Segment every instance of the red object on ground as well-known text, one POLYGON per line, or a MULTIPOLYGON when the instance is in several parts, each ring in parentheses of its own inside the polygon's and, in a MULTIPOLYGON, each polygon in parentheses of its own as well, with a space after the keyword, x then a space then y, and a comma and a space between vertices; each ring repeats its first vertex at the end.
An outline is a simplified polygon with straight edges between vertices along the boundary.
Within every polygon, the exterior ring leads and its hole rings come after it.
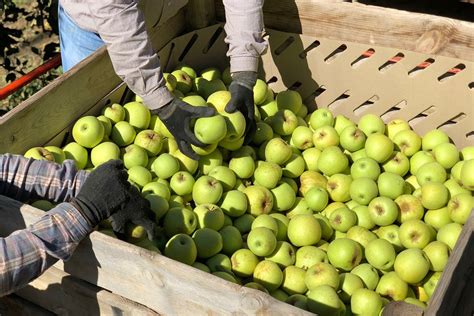
POLYGON ((59 53, 46 62, 25 75, 19 78, 2 88, 0 88, 0 100, 4 99, 29 83, 40 76, 44 74, 50 70, 57 67, 61 65, 61 58, 59 53))

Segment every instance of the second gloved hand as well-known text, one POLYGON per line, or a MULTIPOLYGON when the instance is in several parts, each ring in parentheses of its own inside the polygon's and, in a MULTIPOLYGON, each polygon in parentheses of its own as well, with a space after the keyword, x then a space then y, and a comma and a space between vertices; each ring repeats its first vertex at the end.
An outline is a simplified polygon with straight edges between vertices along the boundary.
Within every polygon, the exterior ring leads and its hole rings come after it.
POLYGON ((191 147, 191 144, 200 147, 204 147, 205 145, 197 139, 190 127, 191 119, 203 117, 209 117, 215 115, 215 109, 208 107, 202 107, 192 106, 176 98, 172 102, 159 109, 151 111, 152 113, 156 113, 160 119, 174 137, 181 152, 192 159, 197 160, 199 159, 199 155, 197 155, 191 147))

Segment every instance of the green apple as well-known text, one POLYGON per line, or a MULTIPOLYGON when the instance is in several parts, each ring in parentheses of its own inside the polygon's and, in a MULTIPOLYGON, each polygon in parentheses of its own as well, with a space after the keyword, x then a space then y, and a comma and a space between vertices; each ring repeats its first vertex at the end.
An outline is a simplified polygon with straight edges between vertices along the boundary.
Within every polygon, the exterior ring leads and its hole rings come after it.
POLYGON ((294 265, 299 268, 306 270, 308 269, 317 263, 324 262, 328 262, 327 254, 322 250, 314 246, 303 246, 296 251, 295 263, 294 265))
POLYGON ((269 294, 269 291, 262 285, 258 283, 254 282, 249 282, 245 284, 244 287, 251 288, 257 290, 258 290, 267 294, 269 294))
POLYGON ((370 242, 377 239, 378 238, 376 234, 361 226, 353 226, 348 230, 345 237, 353 240, 357 242, 361 245, 364 250, 370 242))
POLYGON ((175 76, 169 73, 163 73, 163 76, 166 82, 166 86, 169 91, 171 91, 171 92, 175 90, 177 84, 177 80, 175 76))
POLYGON ((310 215, 313 214, 313 211, 309 206, 305 198, 300 197, 296 197, 294 205, 291 208, 286 214, 286 216, 290 219, 297 215, 308 214, 310 215))
POLYGON ((396 253, 394 248, 387 240, 383 239, 375 239, 368 243, 365 249, 365 257, 369 264, 376 268, 380 270, 386 271, 390 271, 394 264, 396 256, 396 253))
POLYGON ((222 210, 216 205, 212 204, 200 204, 195 207, 193 211, 195 213, 198 223, 198 228, 207 228, 218 231, 223 227, 224 223, 224 214, 222 210))
MULTIPOLYGON (((211 80, 201 77, 199 77, 194 80, 193 85, 194 85, 193 89, 200 95, 204 98, 207 99, 213 94, 220 91, 226 91, 226 87, 223 82, 219 78, 215 78, 211 80)), ((208 102, 209 104, 209 99, 208 102)))
MULTIPOLYGON (((400 132, 406 130, 410 130, 411 128, 409 124, 405 120, 401 119, 394 119, 387 123, 386 129, 386 133, 389 138, 393 140, 396 135, 400 132)), ((421 146, 421 141, 420 144, 421 146)))
POLYGON ((313 187, 306 192, 304 198, 311 209, 316 212, 320 212, 327 206, 328 202, 329 196, 327 192, 324 188, 318 187, 313 187))
POLYGON ((433 150, 437 145, 444 143, 449 143, 449 137, 444 131, 437 129, 427 132, 423 137, 422 140, 422 150, 425 151, 433 150))
POLYGON ((292 155, 288 161, 286 161, 282 170, 283 176, 287 177, 288 178, 296 178, 300 176, 305 170, 305 162, 303 157, 299 154, 292 154, 292 155))
POLYGON ((350 273, 343 273, 339 275, 340 279, 339 285, 339 289, 338 293, 343 302, 347 303, 351 301, 351 296, 359 289, 360 289, 364 288, 364 284, 360 277, 354 274, 350 273))
POLYGON ((294 306, 303 310, 307 310, 307 299, 308 299, 305 295, 299 294, 294 294, 290 296, 285 300, 286 303, 294 306))
POLYGON ((255 217, 249 214, 243 214, 243 215, 237 218, 233 221, 234 227, 235 227, 239 230, 241 234, 245 234, 251 231, 251 226, 255 218, 255 217))
MULTIPOLYGON (((64 154, 65 152, 66 159, 70 159, 75 161, 75 164, 78 169, 83 169, 86 167, 88 160, 88 151, 83 147, 77 143, 76 142, 72 142, 68 144, 63 148, 64 154)), ((51 156, 51 161, 52 159, 52 154, 51 156)))
POLYGON ((347 208, 343 207, 336 210, 331 213, 329 217, 329 220, 331 227, 337 231, 342 232, 346 232, 352 227, 356 225, 357 221, 357 215, 352 211, 347 208))
POLYGON ((394 148, 394 144, 388 137, 383 134, 379 133, 370 134, 367 138, 365 145, 367 156, 373 159, 379 163, 383 163, 388 160, 391 156, 393 152, 394 148))
POLYGON ((363 158, 367 158, 367 154, 365 148, 364 148, 352 153, 350 153, 350 156, 353 162, 357 161, 358 160, 363 158))
POLYGON ((360 177, 362 178, 357 178, 351 182, 350 187, 350 198, 361 205, 368 205, 372 199, 378 196, 378 189, 377 185, 374 180, 364 177, 360 177))
POLYGON ((422 141, 421 137, 417 135, 414 131, 410 130, 403 130, 398 133, 392 138, 394 142, 400 151, 402 153, 408 157, 410 157, 417 153, 421 149, 422 141))
POLYGON ((268 189, 273 189, 281 178, 282 176, 282 168, 278 164, 271 162, 267 162, 264 161, 260 162, 255 170, 254 175, 255 179, 254 183, 265 187, 268 189))
POLYGON ((351 269, 351 274, 353 274, 359 276, 363 283, 366 288, 370 290, 375 290, 376 287, 379 282, 379 276, 377 271, 374 267, 367 263, 363 263, 351 269))
POLYGON ((286 241, 287 239, 287 231, 289 222, 289 218, 283 214, 277 213, 273 213, 269 215, 273 218, 274 218, 277 223, 277 227, 278 227, 276 235, 277 241, 286 241))
POLYGON ((162 197, 168 201, 171 197, 170 189, 168 184, 164 183, 156 182, 150 182, 143 187, 142 190, 143 195, 145 196, 150 193, 152 193, 158 195, 162 197))
POLYGON ((176 158, 171 155, 167 153, 163 153, 156 158, 153 162, 151 166, 151 170, 161 179, 168 179, 178 172, 180 168, 179 162, 176 158))
POLYGON ((338 133, 340 135, 345 128, 349 126, 355 126, 355 123, 343 115, 337 115, 335 118, 334 123, 334 127, 338 133))
POLYGON ((200 76, 206 79, 207 80, 220 79, 221 77, 221 72, 218 68, 214 67, 209 67, 207 68, 202 70, 200 74, 200 76))
POLYGON ((328 263, 322 262, 318 262, 313 265, 306 270, 305 281, 306 286, 310 291, 321 285, 326 285, 330 286, 336 290, 339 288, 340 281, 338 272, 335 267, 328 263))
POLYGON ((293 294, 302 294, 306 292, 307 288, 305 283, 305 279, 306 271, 300 268, 293 266, 289 266, 284 269, 283 274, 283 281, 281 287, 286 293, 293 294))
POLYGON ((219 181, 222 185, 224 191, 229 191, 233 188, 235 187, 236 180, 236 176, 234 172, 229 168, 225 166, 215 166, 208 174, 208 176, 210 176, 214 178, 219 181))
POLYGON ((247 197, 244 193, 237 190, 229 190, 231 191, 224 192, 221 198, 220 203, 220 207, 225 214, 232 217, 238 217, 243 215, 247 211, 248 205, 247 197))
POLYGON ((432 239, 432 237, 429 226, 421 220, 413 219, 406 221, 400 225, 399 238, 402 244, 406 248, 414 248, 423 249, 432 239))
POLYGON ((133 143, 134 140, 136 136, 136 132, 133 126, 127 122, 125 121, 119 121, 119 122, 115 124, 112 128, 110 137, 112 141, 121 147, 129 145, 129 144, 133 143))
POLYGON ((192 86, 192 81, 193 79, 189 76, 187 72, 178 69, 174 71, 170 74, 173 75, 176 79, 176 89, 184 94, 188 93, 191 90, 192 86))
POLYGON ((193 233, 196 228, 198 224, 197 218, 194 212, 183 207, 176 207, 169 209, 164 218, 163 225, 166 235, 170 237, 177 234, 182 233, 189 235, 193 233))
POLYGON ((456 195, 450 199, 447 209, 448 209, 449 215, 452 221, 461 224, 465 224, 470 216, 471 212, 474 207, 474 197, 469 193, 461 193, 456 195))
POLYGON ((122 158, 124 162, 125 168, 129 169, 135 166, 139 166, 146 167, 148 164, 148 155, 145 149, 137 145, 133 144, 127 146, 124 150, 123 156, 122 158))
POLYGON ((424 209, 420 199, 408 194, 398 196, 395 200, 395 202, 398 206, 400 211, 398 215, 397 219, 399 223, 403 223, 409 220, 414 219, 421 220, 424 215, 424 209))
POLYGON ((279 184, 274 188, 270 190, 272 194, 273 198, 273 210, 283 212, 281 211, 286 211, 290 209, 294 204, 296 200, 296 194, 292 187, 288 183, 284 182, 279 182, 279 184))
POLYGON ((185 234, 175 234, 166 244, 164 254, 168 257, 172 259, 176 260, 189 265, 192 265, 196 259, 197 255, 197 249, 195 244, 192 238, 185 234))
POLYGON ((125 120, 129 122, 132 126, 138 129, 144 129, 148 128, 150 122, 151 116, 150 110, 146 106, 139 102, 128 102, 123 107, 125 111, 125 120))
POLYGON ((340 138, 339 140, 339 135, 335 129, 331 126, 324 126, 317 128, 314 132, 312 140, 312 141, 314 145, 317 149, 322 150, 331 146, 338 146, 339 144, 340 138))
POLYGON ((258 215, 252 223, 252 224, 251 228, 252 230, 259 227, 265 227, 271 230, 275 235, 276 236, 278 232, 278 226, 277 222, 274 218, 267 214, 260 214, 262 215, 258 215))
POLYGON ((444 182, 444 184, 448 190, 450 194, 451 197, 453 197, 459 194, 464 193, 469 193, 470 191, 464 188, 453 178, 451 173, 451 178, 450 178, 444 182))
POLYGON ((213 144, 217 143, 225 137, 227 133, 227 124, 225 118, 221 115, 214 115, 216 116, 198 118, 195 123, 194 128, 194 132, 198 140, 205 144, 213 144))
POLYGON ((311 171, 317 171, 319 170, 317 166, 318 160, 321 153, 320 149, 314 148, 308 148, 302 152, 302 155, 305 162, 305 169, 311 171))
POLYGON ((447 188, 442 183, 434 182, 427 182, 421 185, 421 201, 423 206, 428 209, 438 209, 442 207, 446 206, 449 200, 449 192, 447 188))
POLYGON ((429 273, 425 278, 423 281, 423 287, 428 297, 431 297, 435 290, 440 278, 441 278, 441 272, 435 272, 433 273, 429 273))
POLYGON ((259 258, 248 249, 239 249, 233 253, 231 258, 232 270, 236 275, 243 277, 248 277, 252 276, 256 266, 259 262, 259 258))
POLYGON ((340 143, 342 147, 350 152, 354 152, 360 150, 364 147, 366 140, 366 136, 362 130, 354 126, 347 126, 342 132, 340 136, 340 143))
POLYGON ((206 264, 212 272, 216 272, 219 271, 223 272, 232 273, 232 264, 230 258, 226 255, 219 253, 206 260, 206 264))
MULTIPOLYGON (((25 152, 24 157, 26 158, 30 158, 38 160, 42 160, 55 161, 53 153, 52 153, 48 150, 42 147, 34 147, 25 152)), ((87 150, 86 152, 86 163, 87 161, 87 150)), ((70 158, 68 159, 72 159, 74 158, 70 158)))
POLYGON ((432 153, 436 161, 442 165, 445 169, 449 169, 453 167, 460 159, 460 155, 455 145, 450 143, 442 143, 433 148, 432 153))
POLYGON ((357 225, 363 227, 367 229, 372 229, 375 225, 375 224, 371 218, 368 209, 368 207, 364 205, 360 205, 353 208, 352 211, 356 213, 357 217, 357 225))
POLYGON ((383 164, 382 167, 384 171, 393 173, 403 177, 404 176, 406 175, 410 168, 410 165, 409 160, 403 153, 396 151, 394 151, 390 159, 383 164))
POLYGON ((264 227, 258 227, 251 230, 247 238, 247 244, 250 250, 257 256, 262 257, 270 255, 276 248, 277 242, 274 232, 268 228, 264 227))
POLYGON ((268 214, 273 208, 273 198, 272 194, 269 190, 262 186, 256 185, 252 185, 245 188, 242 192, 247 196, 248 202, 248 207, 247 212, 252 215, 257 216, 261 214, 268 214))
POLYGON ((274 100, 269 100, 267 103, 267 100, 259 107, 259 111, 261 115, 262 119, 266 119, 271 117, 275 115, 278 111, 279 110, 278 107, 277 102, 274 100))
MULTIPOLYGON (((389 298, 396 301, 400 301, 406 298, 408 293, 408 284, 404 280, 400 278, 396 272, 392 271, 385 274, 381 276, 376 288, 376 292, 381 295, 389 298)), ((407 268, 410 270, 412 268, 407 268)))
POLYGON ((76 142, 80 145, 87 148, 93 148, 101 142, 104 137, 105 133, 105 129, 102 123, 96 117, 92 116, 85 116, 76 121, 73 127, 72 132, 73 137, 76 142))
POLYGON ((163 138, 156 132, 152 130, 143 130, 136 135, 134 142, 134 144, 139 146, 146 150, 148 156, 155 156, 162 150, 163 144, 163 138))
POLYGON ((98 145, 91 150, 91 154, 90 156, 92 164, 96 167, 110 160, 117 159, 121 158, 120 157, 120 150, 118 146, 114 143, 110 142, 105 142, 98 145))
POLYGON ((192 193, 195 182, 194 178, 193 177, 189 172, 185 171, 179 171, 172 176, 170 180, 170 187, 173 191, 175 193, 178 195, 183 196, 192 193))
POLYGON ((313 132, 309 127, 303 126, 297 126, 291 135, 291 137, 290 144, 295 147, 301 150, 306 150, 304 149, 310 148, 314 146, 313 139, 313 132))
POLYGON ((197 77, 196 72, 193 68, 188 65, 184 64, 177 68, 178 69, 184 71, 191 79, 195 79, 197 77))
POLYGON ((462 230, 462 225, 461 225, 457 223, 449 223, 439 229, 436 238, 436 240, 443 242, 448 245, 451 250, 453 250, 455 246, 460 234, 462 230))
POLYGON ((365 178, 369 178, 373 180, 377 180, 381 172, 379 164, 375 160, 371 158, 366 157, 357 160, 350 166, 351 174, 352 178, 355 179, 363 177, 365 178))
POLYGON ((296 251, 294 247, 289 243, 285 241, 277 241, 277 244, 273 252, 264 259, 272 261, 276 263, 281 267, 287 267, 294 264, 295 262, 295 253, 296 251))
MULTIPOLYGON (((273 131, 270 125, 262 121, 260 121, 256 123, 256 129, 255 133, 252 138, 252 144, 256 145, 257 146, 261 145, 262 143, 269 140, 273 138, 273 131)), ((301 136, 303 136, 301 132, 298 132, 298 141, 302 140, 301 136)), ((293 134, 295 133, 296 129, 295 130, 293 134)), ((312 144, 312 139, 311 142, 312 144)))
POLYGON ((141 188, 150 182, 151 182, 152 178, 151 174, 149 170, 142 166, 132 166, 128 171, 128 180, 137 185, 141 188))
POLYGON ((398 254, 395 260, 394 269, 398 276, 404 281, 410 284, 416 284, 423 280, 423 279, 427 274, 429 270, 430 266, 429 260, 424 252, 419 249, 413 248, 411 249, 407 249, 398 254))
POLYGON ((474 159, 474 146, 466 146, 461 150, 461 154, 462 160, 469 160, 474 159))
POLYGON ((327 179, 322 175, 318 172, 314 171, 305 171, 300 177, 299 181, 300 183, 299 191, 300 195, 305 196, 307 191, 314 187, 319 187, 325 189, 326 189, 327 183, 327 179))
POLYGON ((329 176, 333 175, 337 173, 341 173, 348 168, 349 164, 348 158, 346 156, 339 147, 335 146, 331 146, 324 149, 320 155, 318 161, 318 169, 322 171, 324 175, 329 176))
POLYGON ((308 214, 309 215, 297 215, 290 219, 288 226, 288 237, 291 243, 297 247, 313 245, 319 241, 321 237, 321 227, 317 219, 313 216, 308 214))
POLYGON ((395 225, 389 225, 387 226, 381 227, 374 231, 377 235, 380 238, 384 239, 388 241, 393 245, 394 249, 398 252, 402 250, 404 248, 399 238, 399 226, 395 225))
POLYGON ((469 159, 471 160, 465 160, 462 166, 460 179, 463 186, 465 188, 471 191, 474 191, 474 159, 469 159))
POLYGON ((112 122, 110 119, 103 115, 101 115, 96 118, 102 123, 102 124, 104 128, 104 136, 102 141, 107 140, 109 138, 112 127, 112 122))
POLYGON ((208 96, 207 99, 207 103, 208 105, 213 107, 220 113, 225 113, 225 108, 231 98, 230 92, 226 91, 217 91, 208 96))
POLYGON ((376 197, 369 203, 368 207, 369 215, 372 220, 376 225, 381 226, 386 226, 390 225, 395 222, 398 216, 398 205, 391 199, 387 197, 376 197))
POLYGON ((210 153, 204 156, 200 157, 200 158, 198 162, 198 169, 200 174, 204 175, 208 175, 211 170, 218 166, 221 166, 223 162, 223 156, 220 150, 219 149, 215 149, 210 153))
POLYGON ((382 300, 379 294, 371 290, 361 288, 353 291, 350 298, 351 308, 351 312, 355 315, 359 315, 376 316, 380 315, 383 307, 382 300))
POLYGON ((197 256, 200 258, 208 258, 213 256, 221 251, 223 246, 223 241, 221 235, 216 231, 212 229, 206 228, 200 228, 195 231, 192 236, 197 249, 197 256))
POLYGON ((421 186, 427 182, 436 182, 443 183, 446 181, 447 175, 446 170, 437 162, 428 162, 419 168, 416 173, 416 177, 418 182, 421 186))
POLYGON ((430 271, 435 271, 442 272, 444 269, 448 261, 450 252, 449 247, 444 243, 440 241, 433 241, 423 248, 423 252, 425 253, 429 260, 430 266, 430 271))
POLYGON ((267 89, 268 89, 266 82, 258 78, 253 88, 254 103, 257 105, 259 105, 263 103, 265 101, 267 93, 267 89))
MULTIPOLYGON (((48 151, 53 155, 54 159, 55 162, 61 164, 66 158, 66 156, 63 150, 60 148, 56 146, 45 146, 44 149, 48 151)), ((48 158, 47 160, 49 160, 48 158)))
POLYGON ((416 175, 420 167, 427 163, 434 162, 436 161, 431 153, 432 152, 420 151, 414 154, 410 159, 410 172, 412 175, 416 175))
POLYGON ((254 159, 250 156, 242 156, 240 157, 233 157, 229 162, 229 168, 235 173, 238 178, 245 179, 249 178, 253 175, 255 168, 255 163, 254 159))
POLYGON ((350 175, 338 174, 334 174, 328 178, 327 184, 326 188, 332 200, 338 202, 345 202, 350 200, 350 190, 352 179, 350 175))
POLYGON ((277 105, 279 110, 286 109, 290 110, 294 113, 297 113, 302 106, 302 99, 300 95, 297 91, 290 90, 286 90, 286 91, 279 92, 276 97, 276 99, 277 105))
POLYGON ((195 268, 208 273, 211 273, 210 269, 204 264, 199 262, 195 262, 191 265, 195 268))
POLYGON ((322 214, 327 217, 329 218, 330 215, 336 210, 340 208, 348 208, 344 203, 340 202, 333 202, 329 204, 328 205, 321 213, 322 214))
POLYGON ((215 204, 219 201, 222 195, 223 191, 222 185, 219 181, 212 177, 208 176, 202 176, 196 180, 192 192, 192 196, 194 201, 197 205, 202 204, 210 203, 215 204))
POLYGON ((207 106, 207 103, 205 99, 198 95, 189 95, 183 98, 182 97, 182 101, 187 103, 193 106, 207 106))
POLYGON ((296 115, 290 110, 284 109, 286 110, 280 110, 274 115, 268 119, 268 122, 272 128, 274 132, 280 135, 291 135, 298 125, 298 120, 296 115))
POLYGON ((277 264, 271 261, 267 260, 263 260, 257 264, 253 273, 253 280, 258 283, 262 285, 269 291, 273 291, 277 289, 282 284, 283 280, 283 273, 277 264))
POLYGON ((266 144, 265 149, 265 155, 266 161, 275 163, 281 166, 282 165, 291 158, 293 152, 289 144, 280 138, 273 138, 266 144))
POLYGON ((350 239, 346 238, 341 238, 333 240, 329 245, 327 252, 329 262, 337 268, 344 271, 349 271, 359 264, 362 258, 362 250, 360 245, 356 242, 350 239))
POLYGON ((115 124, 125 119, 125 110, 120 104, 114 103, 109 106, 105 107, 103 110, 103 115, 109 119, 115 124))
POLYGON ((332 228, 328 218, 322 214, 313 214, 313 215, 318 221, 321 227, 321 235, 322 239, 329 240, 331 239, 334 233, 334 232, 333 228, 332 228))
POLYGON ((308 310, 311 312, 319 315, 332 316, 342 315, 342 313, 344 306, 343 302, 339 298, 338 294, 337 294, 335 289, 327 285, 322 285, 317 287, 310 291, 306 294, 308 298, 307 303, 308 310))
POLYGON ((157 221, 165 215, 169 208, 169 204, 167 199, 163 198, 163 197, 153 193, 149 193, 144 197, 149 201, 151 210, 155 213, 155 218, 157 221))
POLYGON ((387 197, 391 199, 395 199, 404 193, 405 185, 405 181, 400 175, 389 172, 384 172, 380 174, 377 182, 379 194, 380 196, 387 197))
POLYGON ((224 226, 219 232, 222 238, 223 244, 222 252, 225 254, 230 255, 242 248, 243 244, 243 240, 241 235, 238 229, 231 224, 228 226, 224 225, 224 226))
POLYGON ((332 113, 328 109, 323 108, 319 109, 318 109, 311 114, 309 122, 312 129, 315 130, 320 127, 325 126, 333 126, 334 124, 334 117, 332 113))

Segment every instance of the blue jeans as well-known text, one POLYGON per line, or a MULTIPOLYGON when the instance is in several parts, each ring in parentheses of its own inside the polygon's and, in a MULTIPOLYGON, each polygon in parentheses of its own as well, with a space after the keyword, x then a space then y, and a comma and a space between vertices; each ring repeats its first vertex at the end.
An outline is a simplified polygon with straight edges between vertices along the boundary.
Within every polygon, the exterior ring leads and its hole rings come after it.
POLYGON ((63 71, 65 72, 90 55, 103 45, 104 43, 98 34, 81 29, 67 14, 59 4, 59 12, 58 16, 59 24, 59 31, 61 55, 63 71))

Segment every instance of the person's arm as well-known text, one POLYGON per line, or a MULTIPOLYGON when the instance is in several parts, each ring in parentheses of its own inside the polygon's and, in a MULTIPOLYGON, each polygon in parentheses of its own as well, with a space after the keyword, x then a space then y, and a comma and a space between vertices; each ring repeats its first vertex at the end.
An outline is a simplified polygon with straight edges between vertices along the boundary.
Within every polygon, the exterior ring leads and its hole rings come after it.
POLYGON ((43 161, 25 158, 18 155, 5 154, 0 156, 0 194, 4 195, 23 202, 34 199, 44 199, 51 200, 55 202, 63 202, 68 201, 75 196, 84 182, 88 175, 88 172, 83 170, 77 171, 73 160, 67 160, 62 164, 52 163, 49 161, 43 161))

